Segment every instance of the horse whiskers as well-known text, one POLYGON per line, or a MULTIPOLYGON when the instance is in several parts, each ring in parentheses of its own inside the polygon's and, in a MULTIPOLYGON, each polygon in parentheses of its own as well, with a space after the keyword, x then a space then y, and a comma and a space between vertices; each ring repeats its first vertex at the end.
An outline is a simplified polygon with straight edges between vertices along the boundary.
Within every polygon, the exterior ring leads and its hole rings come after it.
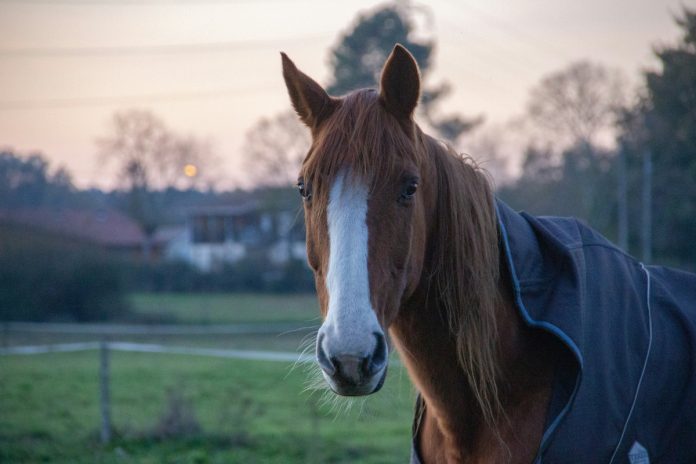
MULTIPOLYGON (((306 364, 306 381, 303 393, 309 392, 310 396, 316 393, 320 395, 318 402, 321 408, 329 408, 329 412, 335 415, 334 419, 340 415, 349 413, 357 403, 360 403, 361 415, 366 401, 363 397, 359 399, 340 396, 331 391, 323 377, 321 369, 317 363, 312 362, 306 364)), ((316 343, 317 333, 315 332, 304 337, 300 344, 301 353, 297 360, 290 368, 288 375, 300 364, 302 356, 311 352, 315 349, 316 343)))
POLYGON ((301 353, 305 354, 309 351, 315 348, 316 344, 316 338, 317 336, 315 331, 313 334, 309 334, 302 339, 298 347, 300 349, 301 353))
MULTIPOLYGON (((290 329, 282 332, 275 336, 279 337, 290 334, 307 330, 311 332, 307 336, 311 336, 313 332, 317 327, 317 325, 313 325, 311 326, 307 326, 290 329)), ((312 319, 320 322, 320 318, 316 318, 312 319)), ((304 342, 304 337, 303 340, 304 342)))
POLYGON ((327 390, 327 394, 323 395, 323 406, 329 407, 329 413, 334 415, 333 419, 334 421, 340 416, 350 414, 354 407, 359 403, 361 404, 361 411, 366 399, 362 397, 345 397, 336 395, 327 390))
POLYGON ((300 347, 314 346, 317 336, 317 331, 315 330, 305 335, 300 342, 300 347))
POLYGON ((323 377, 322 372, 318 364, 314 362, 307 364, 305 368, 305 386, 302 392, 304 393, 308 392, 312 394, 316 392, 330 391, 323 377))
POLYGON ((340 411, 341 407, 346 407, 339 397, 333 393, 327 385, 321 373, 319 366, 315 364, 311 364, 308 369, 305 387, 303 393, 309 393, 311 398, 316 393, 319 397, 317 402, 320 408, 329 408, 329 412, 334 413, 340 411))
MULTIPOLYGON (((286 378, 293 372, 294 372, 298 365, 304 362, 304 358, 314 350, 316 345, 317 332, 312 332, 303 337, 298 347, 300 351, 296 361, 291 365, 286 374, 284 378, 286 378)), ((314 365, 314 363, 308 363, 306 364, 314 365)))
POLYGON ((316 363, 310 363, 307 368, 307 376, 303 393, 309 393, 310 398, 316 394, 319 396, 315 403, 322 409, 328 409, 328 413, 334 416, 334 421, 340 416, 349 414, 354 410, 358 410, 358 415, 361 416, 365 413, 368 400, 364 397, 346 397, 337 395, 328 387, 319 367, 316 363))

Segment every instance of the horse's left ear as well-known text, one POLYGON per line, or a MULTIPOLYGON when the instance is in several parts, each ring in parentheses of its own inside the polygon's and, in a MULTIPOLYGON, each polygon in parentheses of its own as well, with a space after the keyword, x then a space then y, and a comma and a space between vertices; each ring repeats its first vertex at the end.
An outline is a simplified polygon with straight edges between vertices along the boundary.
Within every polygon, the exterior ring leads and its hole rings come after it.
POLYGON ((392 51, 385 64, 381 74, 380 95, 388 110, 399 116, 411 118, 417 105, 420 94, 420 73, 416 60, 406 48, 397 43, 392 51))
POLYGON ((328 117, 332 112, 336 105, 336 101, 330 97, 322 87, 315 81, 299 70, 286 54, 281 52, 283 75, 292 104, 299 117, 306 125, 312 129, 316 129, 322 121, 328 117))

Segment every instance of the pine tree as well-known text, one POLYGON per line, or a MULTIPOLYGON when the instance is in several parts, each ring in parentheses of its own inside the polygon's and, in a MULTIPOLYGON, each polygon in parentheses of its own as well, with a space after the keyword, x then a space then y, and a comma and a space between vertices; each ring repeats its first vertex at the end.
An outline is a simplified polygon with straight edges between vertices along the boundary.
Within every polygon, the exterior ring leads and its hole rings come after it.
MULTIPOLYGON (((359 15, 354 24, 339 40, 338 44, 332 49, 329 62, 332 70, 333 81, 326 90, 331 94, 338 96, 357 89, 378 86, 380 70, 396 43, 400 43, 410 51, 418 63, 423 79, 426 79, 431 69, 435 47, 434 39, 415 38, 416 29, 414 16, 417 11, 408 3, 388 4, 370 12, 359 15)), ((423 89, 419 108, 421 115, 429 125, 445 139, 455 142, 459 136, 473 128, 481 122, 481 118, 464 118, 458 115, 437 115, 436 104, 450 93, 450 87, 446 82, 436 86, 427 86, 423 89)), ((431 22, 429 10, 420 10, 426 16, 426 23, 431 22)))

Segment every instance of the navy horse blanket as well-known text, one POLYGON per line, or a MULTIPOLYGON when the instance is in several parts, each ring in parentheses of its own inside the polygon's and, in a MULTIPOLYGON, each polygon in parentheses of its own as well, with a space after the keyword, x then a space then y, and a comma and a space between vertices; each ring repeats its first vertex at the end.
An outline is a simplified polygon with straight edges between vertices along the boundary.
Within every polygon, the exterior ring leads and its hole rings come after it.
MULTIPOLYGON (((668 463, 696 463, 696 275, 664 267, 644 265, 622 251, 594 230, 572 218, 536 217, 514 211, 498 200, 496 205, 502 249, 514 291, 517 308, 528 325, 553 333, 572 354, 557 369, 547 422, 535 463, 627 463, 631 464, 668 463)), ((418 451, 414 445, 411 462, 419 464, 418 451)), ((419 399, 417 409, 424 407, 419 399)))

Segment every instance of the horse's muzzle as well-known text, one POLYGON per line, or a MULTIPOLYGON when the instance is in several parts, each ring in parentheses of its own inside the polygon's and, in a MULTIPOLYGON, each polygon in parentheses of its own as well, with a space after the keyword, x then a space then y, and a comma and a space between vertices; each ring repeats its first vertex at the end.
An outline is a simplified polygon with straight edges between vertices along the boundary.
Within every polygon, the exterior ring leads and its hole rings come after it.
POLYGON ((371 353, 367 354, 362 354, 339 352, 333 354, 325 341, 324 335, 320 334, 317 341, 317 359, 323 374, 329 385, 334 392, 343 396, 362 396, 377 392, 382 386, 386 377, 388 354, 387 344, 383 334, 375 332, 374 335, 376 342, 371 353))

